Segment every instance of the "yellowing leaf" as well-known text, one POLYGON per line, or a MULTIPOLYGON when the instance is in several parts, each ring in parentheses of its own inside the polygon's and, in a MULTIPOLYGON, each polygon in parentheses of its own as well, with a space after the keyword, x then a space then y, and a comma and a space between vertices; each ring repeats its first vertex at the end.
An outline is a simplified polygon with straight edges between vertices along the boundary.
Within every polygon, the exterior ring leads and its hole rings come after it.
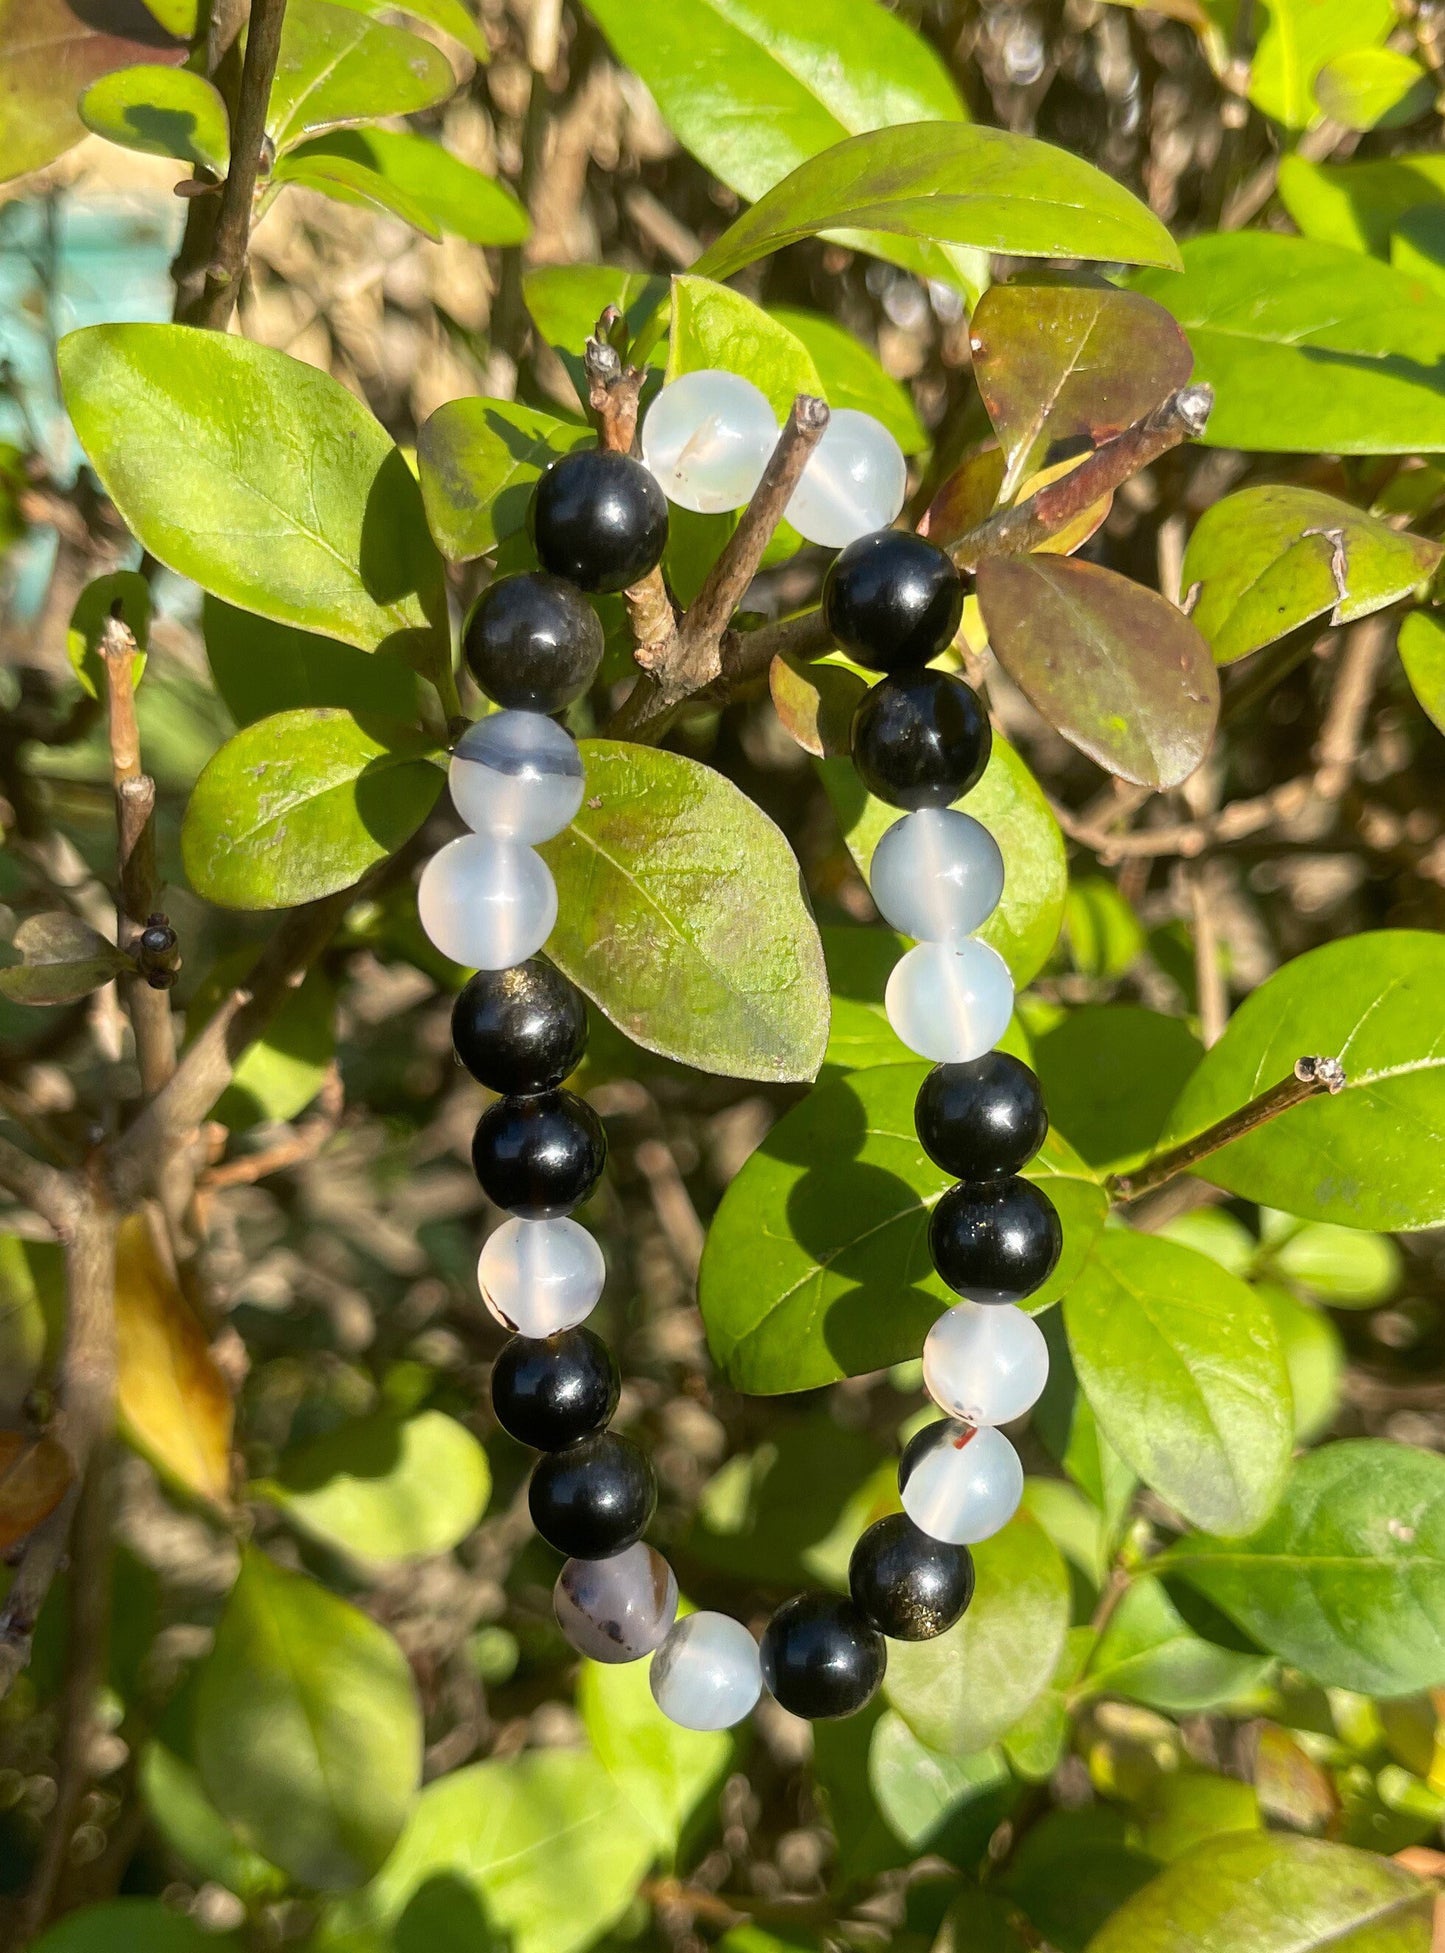
POLYGON ((126 1435, 163 1473, 204 1498, 223 1503, 228 1495, 233 1408, 228 1387, 212 1360, 202 1328, 152 1242, 145 1218, 135 1215, 122 1224, 118 1243, 115 1298, 118 1351, 118 1407, 126 1435))

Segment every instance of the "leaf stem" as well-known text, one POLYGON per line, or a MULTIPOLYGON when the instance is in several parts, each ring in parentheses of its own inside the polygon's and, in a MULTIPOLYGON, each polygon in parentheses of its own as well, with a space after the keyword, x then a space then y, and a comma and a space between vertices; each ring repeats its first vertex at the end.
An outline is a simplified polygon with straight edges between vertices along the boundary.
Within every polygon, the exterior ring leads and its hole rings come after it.
POLYGON ((1305 1056, 1297 1060, 1292 1073, 1194 1137, 1160 1153, 1132 1173, 1110 1176, 1105 1183, 1110 1194, 1119 1201, 1133 1201, 1172 1179, 1195 1168, 1204 1159, 1315 1095, 1338 1093, 1347 1084, 1344 1067, 1337 1058, 1305 1056))

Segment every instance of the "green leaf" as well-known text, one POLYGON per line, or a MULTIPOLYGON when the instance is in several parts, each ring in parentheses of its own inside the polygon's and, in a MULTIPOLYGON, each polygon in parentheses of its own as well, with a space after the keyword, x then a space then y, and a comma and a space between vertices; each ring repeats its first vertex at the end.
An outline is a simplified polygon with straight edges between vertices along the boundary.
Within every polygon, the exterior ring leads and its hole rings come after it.
POLYGON ((1147 936, 1134 910, 1114 880, 1104 875, 1076 875, 1071 879, 1065 907, 1063 934, 1072 964, 1079 973, 1097 979, 1115 979, 1127 973, 1146 946, 1147 936))
POLYGON ((158 1899, 126 1898, 86 1907, 67 1916, 32 1944, 32 1953, 234 1953, 242 1944, 233 1934, 218 1936, 202 1928, 191 1918, 158 1899))
POLYGON ((669 382, 687 372, 721 368, 747 377, 768 399, 780 421, 786 417, 797 394, 821 395, 822 383, 803 342, 760 307, 725 286, 693 275, 673 278, 669 350, 666 377, 669 382))
POLYGON ((66 1313, 64 1256, 58 1242, 34 1241, 12 1234, 0 1234, 0 1417, 10 1429, 22 1424, 25 1400, 41 1374, 47 1358, 58 1351, 66 1313))
POLYGON ((349 887, 373 864, 395 852, 419 828, 441 790, 444 776, 431 757, 434 745, 408 728, 373 720, 363 721, 335 708, 310 708, 274 715, 240 731, 209 762, 197 782, 184 817, 180 842, 187 875, 196 892, 226 908, 283 909, 349 887))
POLYGON ((1262 1822, 1254 1786, 1207 1770, 1185 1768, 1159 1779, 1149 1794, 1146 1810, 1142 1813, 1141 1842, 1148 1854, 1163 1863, 1171 1863, 1209 1839, 1223 1834, 1259 1830, 1262 1822))
POLYGON ((304 1531, 364 1561, 392 1564, 448 1553, 473 1530, 485 1509, 492 1486, 487 1458, 480 1444, 460 1423, 439 1411, 427 1410, 408 1418, 385 1413, 347 1423, 283 1455, 274 1476, 251 1489, 280 1508, 304 1531))
MULTIPOLYGON (((241 1054, 228 1085, 209 1115, 234 1133, 263 1122, 291 1120, 303 1111, 320 1092, 335 1053, 335 994, 324 970, 315 965, 297 988, 291 991, 260 1037, 241 1054)), ((246 948, 215 964, 193 996, 187 1010, 187 1035, 192 1038, 232 990, 242 983, 260 951, 246 948)))
POLYGON ((44 167, 82 138, 86 131, 77 111, 77 97, 98 77, 136 63, 182 63, 188 51, 142 9, 114 0, 74 8, 65 0, 0 0, 0 183, 44 167))
POLYGON ((1336 1307, 1372 1309, 1390 1298, 1400 1284, 1403 1260, 1394 1242, 1387 1236, 1333 1223, 1303 1223, 1288 1215, 1266 1209, 1261 1212, 1262 1239, 1258 1259, 1259 1269, 1307 1290, 1336 1307))
POLYGON ((1249 101, 1290 131, 1302 131, 1319 115, 1311 85, 1323 64, 1337 55, 1384 40, 1396 24, 1393 0, 1261 0, 1258 39, 1250 70, 1248 90, 1249 101))
POLYGON ((1098 565, 1065 557, 1038 554, 985 559, 978 567, 977 591, 992 650, 1047 721, 1092 759, 1126 780, 1160 789, 1178 785, 1198 767, 1212 741, 1219 710, 1218 680, 1208 647, 1193 623, 1158 593, 1098 565))
MULTIPOLYGON (((967 116, 947 68, 933 48, 875 0, 834 0, 825 14, 812 15, 785 0, 592 0, 591 10, 621 61, 643 79, 679 140, 721 181, 743 198, 754 202, 797 167, 851 135, 890 124, 961 120, 967 116)), ((852 236, 839 240, 975 292, 987 274, 962 254, 885 236, 852 236)))
POLYGON ((1317 1839, 1250 1831, 1214 1837, 1171 1865, 1108 1920, 1089 1944, 1090 1953, 1279 1953, 1430 1953, 1433 1889, 1387 1859, 1317 1839))
POLYGON ((908 947, 907 940, 886 929, 825 925, 820 929, 831 993, 830 1030, 824 1066, 863 1071, 876 1066, 909 1063, 915 1058, 889 1025, 884 1001, 887 980, 895 963, 908 947))
POLYGON ((560 455, 596 444, 592 429, 517 403, 468 397, 450 402, 435 411, 420 429, 417 445, 418 468, 427 518, 440 551, 451 561, 464 561, 488 552, 523 528, 536 479, 560 455))
POLYGON ((282 1569, 256 1548, 248 1548, 199 1681, 195 1713, 195 1756, 202 1784, 214 1804, 248 1843, 302 1884, 330 1891, 358 1885, 378 1869, 396 1841, 414 1800, 421 1770, 422 1722, 412 1675, 398 1645, 379 1626, 305 1576, 282 1569))
POLYGON ((1128 1587, 1108 1622, 1089 1662, 1081 1693, 1117 1696, 1175 1715, 1219 1707, 1261 1686, 1272 1666, 1271 1658, 1246 1655, 1208 1642, 1191 1630, 1158 1581, 1142 1575, 1128 1587))
POLYGON ((163 1742, 153 1739, 139 1753, 136 1783, 148 1814, 169 1849, 200 1875, 247 1899, 279 1897, 287 1882, 284 1874, 240 1842, 202 1789, 194 1767, 163 1742))
POLYGON ((917 454, 929 446, 928 434, 919 418, 908 389, 886 372, 876 355, 850 331, 825 315, 782 305, 772 305, 768 315, 803 343, 820 377, 825 398, 833 408, 847 408, 868 413, 881 422, 893 434, 906 454, 917 454))
POLYGON ((880 1716, 873 1731, 866 1762, 868 1788, 887 1827, 914 1855, 942 1855, 962 1864, 979 1855, 1015 1788, 1006 1763, 995 1748, 969 1755, 944 1754, 921 1743, 902 1717, 889 1709, 880 1716))
MULTIPOLYGON (((462 0, 399 0, 395 10, 415 19, 430 23, 461 43, 479 64, 485 65, 490 57, 490 48, 484 33, 462 0)), ((391 10, 390 0, 343 0, 344 4, 358 6, 365 14, 380 15, 391 10)))
POLYGON ((1193 360, 1187 343, 1171 315, 1154 301, 1104 286, 1032 285, 1017 282, 989 288, 969 321, 974 376, 1007 463, 999 501, 1011 503, 1026 478, 1048 464, 1119 433, 1188 381, 1193 360))
POLYGON ((1023 256, 1083 258, 1174 267, 1179 261, 1178 251, 1161 222, 1121 186, 1067 151, 1009 132, 943 121, 922 121, 851 137, 798 166, 731 226, 691 268, 696 275, 723 280, 755 260, 818 232, 847 228, 880 231, 1023 256))
POLYGON ((1445 621, 1432 612, 1413 611, 1403 620, 1398 637, 1399 655, 1412 688, 1421 706, 1438 730, 1445 732, 1445 621))
POLYGON ((665 1854, 675 1853, 690 1816, 719 1785, 734 1755, 734 1737, 728 1732, 696 1732, 676 1725, 660 1714, 649 1685, 651 1659, 614 1665, 583 1661, 578 1678, 578 1707, 598 1760, 665 1854))
POLYGON ((1212 505, 1199 520, 1184 555, 1181 581, 1185 591, 1199 590, 1191 615, 1220 664, 1228 664, 1328 611, 1334 624, 1348 623, 1395 602, 1428 581, 1442 557, 1440 544, 1395 529, 1366 512, 1312 489, 1282 484, 1249 487, 1212 505))
POLYGON ((784 1588, 808 1582, 846 1588, 848 1560, 859 1535, 874 1518, 898 1509, 895 1467, 880 1462, 878 1445, 870 1434, 842 1428, 825 1410, 788 1423, 751 1452, 731 1456, 704 1486, 686 1548, 690 1558, 732 1577, 784 1588))
POLYGON ((14 931, 12 945, 20 960, 0 969, 0 995, 13 1003, 32 1005, 60 1005, 74 1003, 133 967, 131 959, 75 915, 67 911, 50 911, 28 917, 14 931))
POLYGON ((61 341, 59 362, 67 407, 89 459, 131 531, 164 564, 238 607, 372 650, 389 643, 434 663, 447 658, 442 567, 427 535, 419 490, 400 453, 363 405, 337 381, 298 360, 240 337, 179 326, 122 323, 82 329, 61 341))
POLYGON ((1248 1539, 1188 1538, 1163 1561, 1164 1570, 1179 1573, 1254 1638, 1323 1685, 1388 1698, 1445 1683, 1445 1459, 1398 1443, 1367 1439, 1336 1443, 1300 1458, 1268 1523, 1248 1539))
POLYGON ((207 655, 216 689, 238 728, 273 714, 308 707, 343 708, 359 716, 412 722, 419 714, 418 678, 403 657, 391 650, 370 654, 342 642, 244 612, 208 594, 203 603, 203 626, 207 655))
POLYGON ((1134 1004, 1087 1006, 1070 1012, 1034 1042, 1034 1060, 1052 1122, 1091 1166, 1101 1171, 1127 1171, 1152 1154, 1173 1104, 1203 1054, 1199 1040, 1181 1019, 1167 1017, 1134 1004))
POLYGON ((1082 1953, 1092 1931, 1149 1881, 1154 1868, 1129 1842, 1122 1812, 1097 1806, 1045 1811, 1038 1823, 1025 1831, 998 1884, 1027 1914, 1035 1935, 1057 1953, 1082 1953))
MULTIPOLYGON (((1006 864, 1003 900, 978 934, 1007 960, 1017 985, 1027 984, 1047 962, 1058 935, 1068 883, 1064 841, 1043 793, 1022 760, 1007 742, 995 735, 988 765, 979 784, 956 804, 983 823, 997 840, 1006 864)), ((900 817, 899 811, 868 794, 848 758, 822 760, 818 768, 850 852, 866 879, 874 850, 883 833, 900 817)))
POLYGON ((655 1841, 593 1755, 584 1750, 549 1749, 485 1762, 448 1774, 425 1789, 396 1851, 374 1883, 324 1917, 316 1942, 317 1953, 377 1953, 378 1948, 436 1948, 455 1953, 503 1945, 512 1953, 580 1953, 620 1918, 656 1850, 655 1841))
POLYGON ((524 302, 542 339, 557 353, 572 380, 579 404, 586 402, 587 386, 583 372, 585 340, 594 333, 599 317, 608 306, 616 306, 628 340, 637 334, 668 297, 671 282, 665 277, 603 265, 562 265, 534 268, 523 275, 524 302))
POLYGON ((1445 939, 1431 933, 1399 930, 1368 933, 1328 942, 1285 965, 1248 997, 1185 1087, 1163 1138, 1167 1145, 1198 1133, 1291 1073, 1301 1055, 1332 1056, 1344 1062, 1346 1085, 1338 1094, 1315 1097, 1200 1162, 1197 1172, 1218 1186, 1305 1218, 1385 1232, 1427 1228, 1445 1222, 1445 1034, 1441 1031, 1439 1001, 1445 979, 1445 939))
POLYGON ((87 129, 123 147, 191 162, 224 177, 229 159, 229 123, 225 102, 217 89, 201 75, 154 63, 120 69, 93 82, 79 98, 78 112, 87 129))
POLYGON ((1262 451, 1356 454, 1411 454, 1445 447, 1445 397, 1435 377, 1445 349, 1445 318, 1436 295, 1418 280, 1332 245, 1272 233, 1241 232, 1193 238, 1185 247, 1182 279, 1145 271, 1133 285, 1166 305, 1185 329, 1196 358, 1195 379, 1213 385, 1217 400, 1202 438, 1208 445, 1262 451))
POLYGON ((530 234, 526 213, 507 189, 483 173, 453 157, 437 143, 408 132, 371 128, 334 131, 294 148, 279 160, 272 179, 296 182, 334 196, 392 212, 434 237, 446 232, 480 245, 517 245, 530 234))
POLYGON ((956 1626, 930 1642, 891 1644, 884 1696, 920 1741, 945 1755, 966 1756, 986 1748, 1021 1717, 1048 1685, 1061 1654, 1069 1621, 1069 1583, 1063 1560, 1041 1527, 1023 1512, 997 1534, 973 1548, 978 1582, 971 1607, 956 1626))
MULTIPOLYGON (((776 1124, 730 1184, 709 1231, 700 1272, 700 1304, 712 1354, 734 1386, 758 1395, 807 1389, 914 1357, 930 1324, 954 1297, 933 1270, 926 1241, 930 1211, 952 1180, 921 1151, 914 1128, 913 1104, 928 1067, 917 1061, 848 1074, 818 1088, 776 1124)), ((1030 1308, 1045 1308, 1074 1281, 1103 1222, 1107 1204, 1103 1190, 1061 1140, 1052 1135, 1027 1172, 1053 1199, 1064 1225, 1064 1253, 1054 1276, 1030 1301, 1030 1308)))
POLYGON ((1294 1428, 1288 1376, 1271 1315, 1250 1288, 1211 1260, 1173 1241, 1119 1229, 1105 1231, 1065 1300, 1065 1319, 1075 1370, 1107 1438, 1140 1478, 1195 1524, 1226 1533, 1247 1533, 1261 1522, 1279 1495, 1289 1463, 1294 1428))
POLYGON ((454 71, 440 51, 416 34, 371 20, 350 6, 331 4, 331 0, 289 0, 265 125, 278 153, 327 128, 422 110, 446 98, 457 87, 454 71))
POLYGON ((1287 212, 1307 238, 1388 258, 1392 234, 1406 214, 1425 208, 1438 208, 1445 194, 1445 156, 1436 151, 1324 166, 1294 155, 1282 159, 1278 188, 1287 212))
POLYGON ((1339 1406, 1341 1381, 1347 1363, 1342 1339, 1329 1316, 1274 1282, 1262 1281, 1254 1285, 1273 1318, 1289 1372, 1297 1441, 1304 1445, 1315 1441, 1330 1429, 1339 1406))
POLYGON ((1326 61, 1314 77, 1314 97, 1329 118, 1354 131, 1405 127, 1429 113, 1437 92, 1430 73, 1414 58, 1390 48, 1355 47, 1326 61))
POLYGON ((103 574, 87 583, 76 601, 67 631, 67 655, 82 687, 92 698, 105 699, 108 688, 99 647, 103 627, 112 614, 125 624, 135 638, 138 649, 132 664, 132 681, 138 686, 145 667, 151 612, 150 588, 145 578, 135 571, 116 571, 103 574))
POLYGON ((821 947, 791 850, 777 828, 732 782, 689 758, 621 742, 583 741, 588 791, 575 822, 541 850, 557 878, 560 920, 548 946, 550 955, 620 1029, 645 1048, 698 1068, 746 1078, 801 1081, 817 1074, 827 1038, 827 987, 821 947))

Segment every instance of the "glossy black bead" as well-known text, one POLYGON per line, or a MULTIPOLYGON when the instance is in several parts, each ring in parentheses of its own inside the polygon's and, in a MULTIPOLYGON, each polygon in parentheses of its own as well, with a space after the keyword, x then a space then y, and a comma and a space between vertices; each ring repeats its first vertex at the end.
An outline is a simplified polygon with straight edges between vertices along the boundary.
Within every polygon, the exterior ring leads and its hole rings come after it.
POLYGON ((534 1465, 527 1498, 533 1523, 540 1536, 565 1556, 586 1559, 604 1559, 624 1550, 640 1538, 652 1516, 656 1501, 655 1477, 644 1453, 630 1440, 606 1431, 559 1451, 547 1453, 534 1465))
POLYGON ((638 581, 660 562, 668 535, 667 497, 649 470, 631 456, 598 449, 581 449, 559 459, 543 474, 537 485, 531 511, 532 534, 538 556, 546 569, 590 592, 617 592, 638 581))
POLYGON ((558 1451, 604 1428, 616 1408, 619 1392, 618 1368, 606 1343, 587 1327, 577 1327, 544 1339, 513 1336, 494 1362, 490 1385, 493 1408, 501 1427, 519 1441, 542 1451, 558 1451))
POLYGON ((558 713, 588 689, 596 675, 604 649, 603 627, 594 609, 571 583, 543 571, 506 576, 490 584, 473 605, 462 631, 463 652, 470 671, 486 695, 503 708, 558 713))
POLYGON ((1049 1127, 1040 1084, 1032 1069, 1011 1054, 995 1050, 972 1062, 939 1065, 924 1079, 915 1103, 915 1123, 921 1145, 934 1163, 961 1180, 980 1182, 1015 1176, 1042 1146, 1049 1127))
POLYGON ((567 1215, 591 1194, 605 1166, 607 1150, 605 1128, 587 1101, 561 1089, 532 1096, 502 1098, 487 1109, 476 1126, 472 1144, 472 1159, 477 1178, 488 1197, 507 1212, 530 1220, 567 1215))
POLYGON ((852 755, 856 769, 870 793, 889 804, 911 810, 949 806, 977 783, 987 765, 992 737, 989 720, 972 688, 950 673, 928 669, 885 678, 863 696, 852 721, 852 755))
POLYGON ((859 538, 842 551, 828 573, 822 596, 826 625, 841 647, 866 668, 890 674, 920 669, 952 643, 960 622, 964 597, 964 579, 946 554, 924 538, 899 530, 883 530, 859 538))
POLYGON ((935 1267, 946 1284, 965 1298, 981 1304, 1018 1303, 1041 1287, 1057 1265, 1063 1244, 1062 1227, 1051 1199, 1032 1183, 1017 1177, 983 1184, 960 1184, 949 1189, 936 1204, 930 1221, 929 1242, 935 1267))
POLYGON ((881 1635, 852 1601, 820 1592, 808 1592, 791 1598, 775 1611, 762 1636, 760 1652, 763 1678, 772 1695, 786 1710, 812 1721, 851 1715, 866 1706, 881 1684, 886 1666, 886 1649, 881 1635))
POLYGON ((923 1641, 944 1633, 960 1619, 973 1597, 975 1578, 973 1560, 967 1547, 932 1539, 901 1512, 875 1522, 859 1539, 850 1558, 849 1579, 853 1602, 878 1631, 894 1640, 923 1641))
POLYGON ((452 1011, 452 1039, 457 1056, 473 1077, 492 1090, 506 1094, 535 1094, 554 1088, 578 1066, 585 1052, 588 1033, 587 1007, 579 991, 554 965, 537 956, 508 969, 476 972, 459 993, 452 1011))

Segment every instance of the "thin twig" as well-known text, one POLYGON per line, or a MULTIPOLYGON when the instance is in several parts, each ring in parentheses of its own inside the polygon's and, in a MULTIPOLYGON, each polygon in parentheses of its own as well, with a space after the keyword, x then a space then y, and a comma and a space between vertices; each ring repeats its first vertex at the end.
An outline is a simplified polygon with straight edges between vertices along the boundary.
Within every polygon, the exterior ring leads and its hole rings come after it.
POLYGON ((1193 1170, 1202 1160, 1312 1097, 1337 1093, 1346 1085, 1346 1073, 1339 1060, 1327 1057, 1300 1057, 1292 1073, 1201 1133, 1155 1156, 1132 1173, 1111 1176, 1105 1184, 1116 1200, 1131 1201, 1185 1172, 1193 1170))
POLYGON ((61 1170, 36 1160, 7 1140, 0 1138, 0 1186, 49 1224, 61 1238, 68 1237, 80 1208, 80 1196, 72 1178, 61 1170))
POLYGON ((277 1172, 284 1171, 315 1159, 336 1132, 344 1109, 344 1089, 339 1066, 333 1061, 322 1083, 316 1112, 274 1145, 213 1166, 201 1175, 200 1186, 207 1194, 238 1185, 253 1185, 277 1172))

